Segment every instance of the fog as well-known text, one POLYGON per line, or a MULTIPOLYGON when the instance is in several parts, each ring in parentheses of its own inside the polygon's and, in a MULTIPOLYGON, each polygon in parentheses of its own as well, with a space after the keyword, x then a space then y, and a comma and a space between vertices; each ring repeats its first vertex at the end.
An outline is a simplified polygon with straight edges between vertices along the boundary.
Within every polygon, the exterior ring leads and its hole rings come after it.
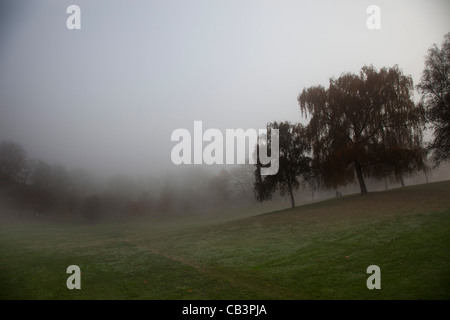
POLYGON ((2 1, 0 25, 0 138, 17 142, 25 148, 30 157, 75 168, 82 167, 107 176, 119 173, 137 176, 172 171, 170 134, 177 128, 193 129, 193 120, 202 120, 205 128, 264 128, 268 121, 282 121, 303 122, 296 98, 303 87, 327 83, 329 78, 345 72, 358 72, 363 65, 373 64, 377 67, 398 65, 418 83, 423 67, 424 56, 432 43, 440 43, 444 34, 450 29, 448 1, 378 1, 381 11, 381 30, 369 30, 366 25, 368 1, 197 1, 171 1, 35 1, 2 1), (81 30, 69 30, 66 26, 67 6, 77 4, 81 10, 81 30))
MULTIPOLYGON (((173 165, 170 152, 176 143, 171 140, 171 133, 181 127, 193 132, 194 121, 202 121, 204 129, 215 128, 224 131, 229 128, 258 129, 273 121, 308 122, 301 116, 297 97, 304 87, 326 85, 331 77, 337 77, 345 72, 358 73, 362 66, 373 64, 376 68, 398 66, 418 84, 423 70, 425 54, 430 46, 441 41, 450 28, 449 1, 377 1, 381 14, 381 30, 370 30, 367 26, 369 1, 212 1, 200 0, 178 1, 2 1, 0 5, 0 141, 13 141, 24 148, 27 157, 44 177, 53 177, 54 189, 66 178, 71 181, 69 195, 77 197, 76 203, 92 194, 101 194, 105 203, 119 212, 137 201, 156 211, 210 210, 219 206, 255 203, 252 190, 253 168, 249 166, 225 166, 173 165), (72 4, 80 7, 81 29, 69 30, 66 23, 71 14, 65 10, 72 4), (164 207, 164 200, 171 197, 177 201, 169 201, 173 207, 164 207)), ((300 201, 309 201, 310 192, 296 194, 300 201)), ((316 199, 334 195, 332 191, 316 194, 316 199)), ((353 192, 351 185, 343 193, 353 192)))

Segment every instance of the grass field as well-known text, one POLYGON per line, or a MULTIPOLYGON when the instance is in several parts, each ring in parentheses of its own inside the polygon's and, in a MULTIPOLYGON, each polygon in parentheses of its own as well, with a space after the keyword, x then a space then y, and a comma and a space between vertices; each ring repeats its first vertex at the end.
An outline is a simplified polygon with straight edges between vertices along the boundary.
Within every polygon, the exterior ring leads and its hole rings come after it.
POLYGON ((206 217, 156 218, 125 223, 107 223, 95 225, 35 221, 21 222, 3 222, 0 227, 0 299, 285 299, 450 299, 450 180, 374 193, 365 196, 353 195, 314 203, 295 208, 259 214, 257 210, 236 211, 206 217), (66 286, 66 267, 74 264, 81 268, 81 290, 69 290, 66 286), (381 269, 381 290, 369 290, 366 286, 368 265, 378 265, 381 269))

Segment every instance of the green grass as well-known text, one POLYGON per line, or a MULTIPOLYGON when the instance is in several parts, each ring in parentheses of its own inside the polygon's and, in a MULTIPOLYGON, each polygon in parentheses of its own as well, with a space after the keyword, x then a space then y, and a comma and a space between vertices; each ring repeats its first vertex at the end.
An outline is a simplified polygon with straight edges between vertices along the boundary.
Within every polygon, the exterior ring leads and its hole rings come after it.
POLYGON ((68 224, 49 222, 7 222, 0 225, 0 299, 450 299, 450 180, 375 193, 365 196, 353 195, 314 203, 295 208, 260 214, 264 207, 200 217, 156 218, 126 223, 106 223, 98 225, 68 224), (69 290, 66 286, 66 268, 73 263, 81 268, 81 290, 69 290), (370 290, 366 288, 367 267, 374 264, 381 268, 381 290, 370 290))

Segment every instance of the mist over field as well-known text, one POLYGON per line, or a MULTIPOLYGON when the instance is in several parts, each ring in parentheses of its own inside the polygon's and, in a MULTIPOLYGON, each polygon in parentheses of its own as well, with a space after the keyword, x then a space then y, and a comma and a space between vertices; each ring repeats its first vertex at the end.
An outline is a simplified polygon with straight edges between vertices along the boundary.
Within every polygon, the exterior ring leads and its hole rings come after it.
MULTIPOLYGON (((449 206, 447 189, 450 178, 449 108, 450 104, 450 2, 445 0, 351 1, 241 1, 171 0, 167 1, 73 0, 0 0, 0 248, 0 299, 140 299, 288 299, 429 298, 448 299, 448 225, 449 206), (420 282, 420 275, 409 277, 419 281, 424 295, 409 292, 414 286, 393 272, 386 276, 401 289, 387 288, 384 296, 367 295, 364 276, 356 274, 392 245, 395 260, 380 260, 393 269, 399 260, 412 263, 408 252, 419 254, 418 267, 429 271, 429 285, 420 282), (87 273, 89 289, 71 297, 60 283, 66 275, 51 276, 49 271, 21 290, 14 285, 34 262, 55 272, 77 262, 87 273), (328 291, 320 287, 322 282, 334 283, 348 258, 354 258, 343 281, 355 291, 340 292, 339 286, 328 291), (120 285, 108 294, 101 287, 101 274, 107 279, 124 276, 120 285), (171 280, 161 281, 144 266, 153 265, 171 280), (147 284, 150 277, 159 290, 136 289, 136 283, 147 284), (312 270, 319 270, 311 282, 300 280, 295 274, 309 275, 312 270), (277 169, 272 175, 260 173, 275 164, 277 169), (421 241, 433 249, 421 252, 421 241), (27 252, 35 254, 35 261, 25 259, 27 252), (363 290, 352 280, 363 281, 363 290), (132 283, 134 289, 122 289, 132 283)), ((413 267, 400 266, 398 273, 412 272, 413 267)))
POLYGON ((305 1, 288 1, 281 3, 270 1, 174 1, 135 1, 131 4, 121 1, 57 1, 2 1, 0 73, 1 114, 0 137, 4 140, 12 140, 23 146, 31 158, 75 168, 82 167, 102 175, 125 174, 137 175, 157 174, 175 169, 170 159, 170 152, 175 143, 170 141, 170 135, 177 128, 193 129, 193 121, 202 120, 205 129, 248 128, 263 129, 270 121, 308 122, 302 116, 296 99, 303 88, 314 85, 326 85, 331 77, 337 77, 346 72, 358 72, 362 66, 373 64, 376 68, 398 66, 418 84, 424 67, 424 57, 429 47, 442 42, 442 37, 449 30, 447 1, 420 1, 380 2, 382 21, 381 30, 369 30, 366 25, 368 1, 358 1, 309 3, 305 1), (66 26, 67 6, 77 4, 81 10, 81 30, 69 30, 66 26))

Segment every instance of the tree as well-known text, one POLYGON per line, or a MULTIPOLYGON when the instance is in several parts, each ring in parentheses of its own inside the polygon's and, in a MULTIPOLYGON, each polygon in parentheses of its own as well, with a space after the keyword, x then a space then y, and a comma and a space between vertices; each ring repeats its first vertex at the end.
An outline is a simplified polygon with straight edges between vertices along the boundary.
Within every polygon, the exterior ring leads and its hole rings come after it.
POLYGON ((269 146, 271 142, 269 132, 274 129, 279 129, 279 169, 277 173, 272 175, 261 176, 261 167, 264 167, 259 160, 259 153, 257 164, 256 163, 254 189, 257 200, 261 202, 267 200, 271 199, 272 195, 276 190, 280 191, 281 197, 289 193, 292 207, 296 207, 293 192, 300 187, 299 177, 306 177, 309 172, 310 159, 307 155, 309 150, 306 138, 306 129, 300 124, 292 124, 288 122, 274 122, 267 125, 267 141, 269 146))
POLYGON ((221 205, 225 205, 229 202, 230 198, 230 174, 226 169, 222 169, 219 173, 211 177, 209 184, 209 188, 214 200, 214 204, 221 205))
POLYGON ((255 199, 253 187, 254 185, 254 166, 250 164, 242 164, 237 166, 230 170, 230 182, 229 180, 230 189, 233 201, 243 202, 254 203, 255 199))
POLYGON ((422 94, 421 102, 426 109, 426 118, 433 130, 433 140, 428 147, 433 153, 433 158, 437 166, 442 161, 450 158, 450 33, 446 33, 441 49, 436 44, 428 50, 425 62, 425 68, 422 74, 421 80, 417 87, 418 91, 422 94))
POLYGON ((37 164, 32 175, 31 180, 31 186, 33 190, 33 209, 39 213, 44 212, 48 214, 55 206, 56 200, 53 190, 55 189, 53 184, 54 182, 52 174, 52 167, 43 161, 40 160, 37 164))
POLYGON ((90 223, 96 222, 100 219, 103 213, 103 207, 102 202, 99 196, 95 195, 92 195, 85 198, 80 208, 81 214, 87 221, 92 222, 90 223))
POLYGON ((397 66, 388 69, 384 67, 378 71, 372 66, 364 66, 358 74, 345 73, 337 79, 330 79, 329 89, 317 85, 303 90, 298 99, 302 115, 311 117, 307 127, 309 140, 311 144, 313 157, 313 166, 319 169, 325 187, 335 188, 355 181, 355 174, 363 195, 368 193, 364 178, 376 172, 373 166, 391 161, 394 153, 399 151, 412 150, 421 146, 422 137, 423 109, 415 105, 412 99, 413 88, 412 77, 404 75, 397 66), (394 137, 397 144, 386 144, 394 137))
POLYGON ((159 213, 171 213, 174 211, 174 207, 176 198, 176 195, 174 183, 175 178, 171 175, 167 174, 160 179, 159 186, 159 198, 157 201, 156 208, 159 213))
POLYGON ((26 163, 26 155, 25 151, 22 146, 12 141, 5 141, 0 144, 0 182, 5 183, 12 183, 16 181, 22 171, 25 167, 26 163))
POLYGON ((74 205, 71 190, 70 191, 71 184, 70 177, 63 165, 50 165, 41 160, 33 165, 33 171, 30 177, 30 187, 32 188, 33 198, 33 209, 40 213, 40 212, 44 212, 47 214, 54 214, 63 215, 67 214, 74 209, 74 205))
POLYGON ((29 185, 31 182, 32 175, 37 165, 37 161, 33 159, 26 159, 25 162, 18 179, 20 183, 25 185, 29 185))
POLYGON ((372 166, 368 168, 370 176, 378 178, 390 178, 400 182, 403 188, 405 185, 404 178, 420 170, 425 170, 425 152, 422 143, 422 132, 416 133, 408 128, 401 127, 394 130, 390 128, 385 130, 381 144, 375 146, 373 151, 375 159, 372 166), (410 137, 411 132, 415 134, 410 137))
POLYGON ((308 185, 310 189, 311 193, 311 198, 313 202, 315 200, 314 196, 316 192, 320 189, 321 174, 317 167, 315 167, 311 160, 310 170, 306 174, 304 178, 308 185))
POLYGON ((422 154, 423 166, 422 170, 425 176, 426 182, 427 183, 429 183, 429 179, 428 174, 431 173, 432 167, 432 165, 430 165, 430 162, 428 158, 428 150, 424 148, 422 151, 422 154))

